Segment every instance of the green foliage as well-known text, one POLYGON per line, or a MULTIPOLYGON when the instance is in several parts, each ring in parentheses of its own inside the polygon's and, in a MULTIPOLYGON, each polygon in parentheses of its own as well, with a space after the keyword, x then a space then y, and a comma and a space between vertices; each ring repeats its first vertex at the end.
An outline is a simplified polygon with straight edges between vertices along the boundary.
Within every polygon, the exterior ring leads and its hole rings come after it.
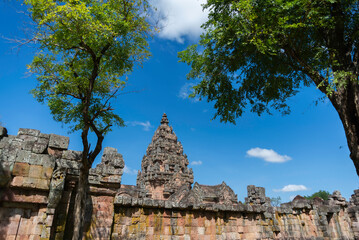
POLYGON ((359 2, 352 0, 262 0, 243 0, 239 1, 229 0, 208 0, 204 7, 210 12, 208 21, 202 26, 206 31, 201 37, 199 44, 190 46, 186 50, 179 53, 180 61, 184 62, 191 66, 191 70, 188 75, 188 79, 200 79, 200 83, 194 87, 195 95, 208 101, 214 101, 217 112, 215 117, 220 116, 221 121, 228 121, 234 123, 236 118, 242 115, 246 107, 250 106, 251 111, 260 114, 274 109, 286 114, 291 111, 285 101, 297 93, 300 88, 314 83, 320 91, 330 97, 340 89, 346 87, 351 80, 358 86, 358 67, 356 63, 359 59, 358 53, 359 19, 359 2))
POLYGON ((37 75, 38 85, 32 92, 39 102, 47 103, 55 120, 69 124, 72 131, 83 130, 86 125, 90 125, 90 130, 103 134, 107 133, 113 125, 124 126, 123 120, 114 111, 110 104, 110 100, 118 95, 118 91, 123 89, 127 79, 126 75, 130 73, 136 64, 140 66, 142 62, 150 56, 147 40, 151 33, 151 28, 145 14, 149 6, 146 0, 126 0, 122 1, 112 0, 25 0, 32 18, 36 25, 36 34, 34 39, 40 48, 32 62, 28 67, 29 71, 37 75))
POLYGON ((330 193, 328 191, 320 190, 317 192, 316 192, 309 196, 303 196, 307 199, 312 199, 316 197, 319 197, 323 199, 324 200, 328 200, 328 198, 330 195, 330 193))
POLYGON ((279 195, 278 197, 274 197, 270 198, 271 204, 271 205, 276 207, 280 206, 281 202, 281 198, 279 195))

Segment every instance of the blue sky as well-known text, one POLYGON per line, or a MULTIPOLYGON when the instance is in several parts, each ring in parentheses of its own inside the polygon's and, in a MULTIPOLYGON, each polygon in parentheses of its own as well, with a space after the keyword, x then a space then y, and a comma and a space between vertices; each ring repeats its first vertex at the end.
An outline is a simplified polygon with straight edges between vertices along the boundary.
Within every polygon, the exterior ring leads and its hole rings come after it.
MULTIPOLYGON (((137 68, 129 77, 128 85, 124 92, 113 104, 117 112, 127 123, 127 127, 113 129, 105 138, 104 145, 117 148, 124 157, 127 169, 122 179, 123 184, 135 184, 137 171, 140 167, 142 158, 163 113, 167 113, 169 120, 184 148, 194 172, 194 180, 201 184, 214 185, 225 181, 238 195, 238 199, 243 201, 247 194, 246 187, 251 184, 265 187, 267 196, 273 197, 280 196, 284 203, 297 194, 309 195, 319 190, 335 191, 339 189, 348 200, 354 189, 358 188, 358 178, 350 158, 342 125, 337 114, 331 104, 325 101, 316 106, 315 102, 321 97, 318 90, 313 87, 304 89, 296 96, 289 100, 292 111, 290 115, 284 117, 279 113, 259 117, 248 112, 237 120, 237 125, 220 123, 219 120, 211 120, 214 114, 213 103, 195 101, 187 98, 192 83, 185 79, 190 67, 178 62, 177 53, 196 41, 200 33, 200 25, 206 18, 206 13, 201 12, 200 1, 186 0, 157 0, 158 6, 164 17, 161 23, 163 27, 162 32, 154 37, 150 43, 153 56, 144 64, 143 68, 137 68)), ((12 135, 16 135, 19 128, 34 128, 46 133, 53 133, 70 136, 70 149, 81 150, 80 133, 67 134, 68 129, 60 123, 53 120, 47 107, 35 101, 29 92, 36 84, 35 76, 27 76, 26 64, 30 63, 36 49, 29 47, 22 47, 18 52, 6 38, 23 37, 26 17, 18 12, 24 8, 17 2, 4 2, 0 3, 1 34, 0 45, 0 121, 12 135)))

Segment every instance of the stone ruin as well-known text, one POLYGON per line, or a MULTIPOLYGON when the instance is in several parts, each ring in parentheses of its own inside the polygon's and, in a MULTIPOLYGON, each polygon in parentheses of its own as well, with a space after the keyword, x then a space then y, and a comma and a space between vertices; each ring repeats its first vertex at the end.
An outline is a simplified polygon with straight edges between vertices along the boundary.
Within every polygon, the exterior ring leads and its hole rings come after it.
MULTIPOLYGON (((96 167, 91 169, 89 178, 90 186, 87 204, 84 230, 84 239, 170 239, 180 240, 194 239, 319 239, 359 239, 359 190, 355 190, 349 202, 342 197, 339 191, 335 191, 326 201, 320 198, 308 200, 300 196, 295 197, 292 202, 284 203, 279 207, 271 206, 270 199, 266 197, 264 188, 251 185, 247 187, 248 195, 243 203, 239 202, 235 193, 225 182, 212 186, 193 183, 193 171, 187 167, 189 163, 182 146, 164 114, 142 161, 141 169, 138 173, 136 185, 121 185, 124 163, 122 155, 113 148, 105 148, 101 161, 96 167)), ((80 164, 81 152, 68 150, 69 138, 53 134, 44 134, 37 130, 20 128, 17 136, 8 135, 5 128, 0 127, 0 240, 70 239, 73 222, 73 209, 80 164)))

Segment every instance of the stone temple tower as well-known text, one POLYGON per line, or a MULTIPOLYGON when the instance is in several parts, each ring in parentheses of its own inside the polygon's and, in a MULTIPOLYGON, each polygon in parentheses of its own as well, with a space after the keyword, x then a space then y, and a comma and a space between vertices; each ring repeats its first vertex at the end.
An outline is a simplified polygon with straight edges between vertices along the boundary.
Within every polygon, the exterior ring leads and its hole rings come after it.
POLYGON ((175 192, 180 188, 186 188, 190 190, 193 179, 193 173, 192 169, 188 169, 188 165, 189 163, 187 157, 183 152, 182 144, 178 140, 172 128, 169 124, 166 114, 163 114, 161 121, 161 125, 156 130, 151 142, 148 147, 146 154, 143 158, 141 167, 141 171, 138 172, 137 181, 137 186, 140 191, 141 197, 146 197, 161 200, 166 200, 175 192))

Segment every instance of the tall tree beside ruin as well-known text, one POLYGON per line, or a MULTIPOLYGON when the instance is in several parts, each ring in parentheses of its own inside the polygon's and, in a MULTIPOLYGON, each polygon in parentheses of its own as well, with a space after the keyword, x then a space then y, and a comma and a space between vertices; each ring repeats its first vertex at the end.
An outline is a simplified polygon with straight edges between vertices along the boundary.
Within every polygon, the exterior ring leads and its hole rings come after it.
POLYGON ((150 9, 147 0, 59 0, 26 0, 30 15, 36 26, 34 40, 38 45, 39 49, 28 69, 37 76, 38 84, 33 93, 37 100, 48 105, 55 120, 69 125, 72 131, 80 131, 83 145, 83 151, 75 204, 73 240, 82 239, 82 229, 84 217, 84 211, 88 187, 88 178, 89 170, 96 157, 100 153, 104 136, 110 131, 112 126, 124 126, 123 120, 114 111, 111 102, 126 83, 126 75, 133 70, 134 66, 139 65, 150 56, 147 39, 151 33, 151 27, 146 18, 146 12, 150 9), (88 137, 90 132, 94 133, 97 139, 92 148, 88 137))
POLYGON ((180 60, 192 66, 188 75, 189 79, 201 79, 200 83, 194 87, 194 95, 216 102, 214 106, 217 110, 215 117, 219 116, 222 121, 235 123, 235 119, 243 114, 244 109, 249 107, 251 111, 260 114, 275 109, 287 114, 290 110, 286 103, 287 99, 296 94, 301 87, 313 85, 328 98, 338 113, 344 127, 351 158, 359 176, 359 82, 358 78, 359 68, 359 1, 351 0, 262 0, 243 0, 239 1, 229 0, 209 0, 203 7, 209 10, 209 19, 203 26, 206 32, 202 35, 199 44, 188 47, 185 51, 179 53, 180 60))

